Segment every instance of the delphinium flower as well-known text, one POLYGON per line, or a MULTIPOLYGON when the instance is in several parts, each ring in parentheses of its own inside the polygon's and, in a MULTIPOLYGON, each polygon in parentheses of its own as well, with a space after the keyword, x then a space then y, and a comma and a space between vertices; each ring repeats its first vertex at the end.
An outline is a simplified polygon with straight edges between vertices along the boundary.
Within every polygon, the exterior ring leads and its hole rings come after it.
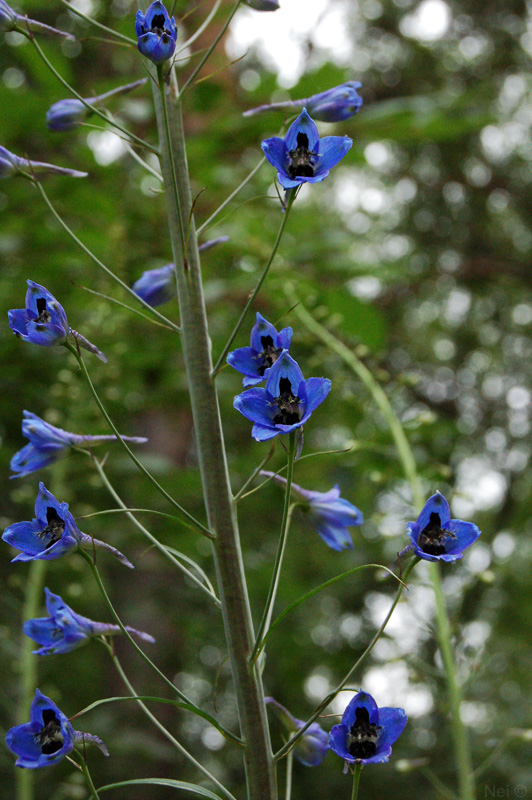
POLYGON ((166 8, 160 0, 155 0, 148 8, 145 14, 138 10, 136 16, 135 26, 138 50, 156 64, 161 64, 171 58, 175 50, 177 38, 177 28, 174 17, 170 18, 166 8))
POLYGON ((328 136, 320 139, 317 127, 305 108, 289 128, 285 138, 273 137, 262 141, 262 149, 267 159, 278 171, 278 180, 285 189, 295 188, 306 182, 313 183, 319 182, 328 176, 329 172, 346 154, 352 145, 352 140, 347 136, 328 136))
MULTIPOLYGON (((22 434, 29 439, 29 443, 14 455, 11 460, 10 465, 11 471, 17 474, 10 477, 21 477, 47 466, 67 454, 72 447, 90 447, 101 442, 116 441, 117 437, 113 435, 81 435, 68 432, 52 425, 31 412, 23 410, 22 434)), ((125 441, 136 443, 144 443, 148 440, 144 437, 137 437, 121 436, 125 441)))
POLYGON ((469 546, 479 537, 481 532, 475 524, 461 520, 451 519, 449 504, 445 498, 439 491, 429 498, 419 516, 417 521, 408 523, 407 529, 412 543, 405 550, 414 552, 419 558, 430 561, 445 561, 450 562, 462 558, 464 550, 469 546))
POLYGON ((30 708, 30 722, 11 728, 6 735, 6 745, 18 756, 16 766, 28 769, 35 769, 43 767, 52 766, 60 761, 74 749, 75 745, 90 743, 96 744, 105 756, 109 755, 106 746, 100 738, 92 734, 75 731, 69 720, 53 701, 36 689, 35 696, 30 708))
POLYGON ((62 306, 46 288, 30 280, 26 280, 28 287, 25 300, 25 308, 8 311, 9 324, 14 334, 23 340, 31 343, 43 346, 66 345, 69 340, 74 341, 81 347, 96 355, 102 362, 107 362, 106 356, 83 336, 69 327, 65 311, 62 306))
MULTIPOLYGON (((305 513, 305 517, 327 545, 337 551, 354 548, 348 527, 361 525, 364 521, 362 512, 350 502, 340 497, 340 490, 337 484, 326 493, 304 489, 293 482, 290 489, 303 501, 298 503, 305 513)), ((286 486, 286 478, 269 471, 263 470, 259 473, 266 477, 271 477, 274 481, 282 486, 286 486)))
POLYGON ((108 551, 126 566, 133 569, 133 566, 125 556, 113 547, 80 531, 70 511, 67 503, 59 502, 45 487, 41 481, 35 504, 35 516, 34 520, 14 523, 5 529, 2 538, 7 544, 21 551, 11 562, 24 562, 38 560, 53 560, 82 548, 91 550, 96 548, 108 551))
POLYGON ((232 367, 244 375, 243 383, 244 387, 255 385, 262 382, 267 376, 269 368, 277 361, 283 350, 289 350, 293 332, 291 327, 284 328, 278 332, 275 327, 264 318, 258 311, 256 317, 256 322, 251 331, 250 346, 236 349, 228 354, 227 361, 232 367))
MULTIPOLYGON (((115 635, 123 633, 118 625, 96 622, 78 614, 69 607, 60 596, 52 593, 49 589, 45 588, 45 601, 49 617, 26 620, 23 625, 23 633, 42 647, 33 653, 44 656, 69 652, 87 643, 91 637, 115 635)), ((154 638, 148 634, 137 630, 129 626, 125 626, 128 632, 147 642, 154 643, 154 638)))
POLYGON ((393 745, 405 728, 407 721, 407 717, 403 709, 385 707, 379 708, 373 697, 364 691, 360 691, 351 700, 345 710, 341 723, 333 727, 329 736, 329 747, 348 764, 386 763, 391 755, 393 745))
POLYGON ((118 94, 124 94, 132 91, 147 82, 144 78, 130 84, 119 87, 97 96, 86 98, 83 102, 77 98, 69 98, 57 101, 48 110, 46 114, 46 124, 48 129, 53 132, 64 132, 72 130, 81 125, 93 112, 86 104, 93 106, 102 102, 118 94))
MULTIPOLYGON (((175 265, 170 263, 161 267, 145 271, 139 279, 133 284, 132 288, 135 293, 148 304, 153 307, 159 306, 173 299, 176 295, 175 265)), ((227 242, 230 238, 227 236, 223 236, 203 243, 198 248, 200 252, 204 252, 219 244, 227 242)))
POLYGON ((251 116, 270 111, 289 109, 299 109, 306 108, 313 119, 326 122, 344 121, 355 115, 361 108, 363 101, 356 91, 363 85, 357 81, 348 81, 340 85, 325 91, 300 100, 286 101, 263 105, 243 112, 243 116, 251 116))
POLYGON ((265 388, 252 388, 234 398, 234 407, 248 419, 253 422, 252 437, 258 441, 265 441, 278 435, 291 432, 304 425, 314 411, 323 401, 330 391, 331 381, 325 378, 312 378, 305 380, 299 366, 285 349, 269 370, 265 388))
POLYGON ((32 179, 34 176, 44 174, 56 174, 67 175, 73 177, 87 177, 88 173, 75 170, 68 168, 59 167, 48 163, 35 161, 19 157, 9 151, 4 147, 0 145, 0 179, 12 177, 18 174, 24 177, 32 179))
MULTIPOLYGON (((293 750, 293 755, 298 761, 306 766, 318 766, 322 762, 326 755, 329 748, 328 739, 328 735, 317 722, 313 722, 306 730, 302 736, 300 736, 293 750)), ((271 697, 265 697, 265 703, 271 706, 289 734, 296 734, 306 723, 294 717, 286 708, 271 697)))
POLYGON ((0 31, 7 31, 18 30, 24 33, 30 31, 33 33, 41 33, 52 36, 56 36, 75 41, 75 37, 71 34, 54 28, 38 21, 28 18, 24 15, 16 13, 4 0, 0 0, 0 31))

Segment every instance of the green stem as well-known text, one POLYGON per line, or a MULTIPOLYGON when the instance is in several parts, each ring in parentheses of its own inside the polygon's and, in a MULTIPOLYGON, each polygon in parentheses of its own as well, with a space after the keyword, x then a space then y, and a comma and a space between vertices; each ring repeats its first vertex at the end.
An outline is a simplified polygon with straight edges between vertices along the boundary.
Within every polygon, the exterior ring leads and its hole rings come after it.
POLYGON ((211 344, 208 330, 192 201, 182 118, 175 71, 171 70, 165 84, 165 105, 154 81, 154 97, 161 153, 161 169, 165 185, 168 222, 176 273, 182 329, 181 341, 190 395, 200 469, 209 526, 217 535, 213 543, 214 558, 228 651, 233 673, 237 705, 245 749, 244 753, 249 797, 255 800, 276 800, 276 786, 261 676, 247 663, 254 641, 253 629, 236 516, 229 479, 218 401, 212 376, 211 344), (183 253, 181 230, 187 230, 187 254, 183 253), (174 192, 174 165, 177 179, 177 199, 174 192), (164 105, 170 122, 166 127, 164 105))
POLYGON ((234 495, 234 500, 236 504, 242 497, 244 495, 247 488, 254 480, 264 467, 274 455, 277 440, 275 437, 273 440, 272 446, 269 452, 260 463, 250 476, 245 482, 239 491, 234 495))
MULTIPOLYGON (((158 729, 185 758, 186 758, 204 775, 230 800, 235 800, 234 796, 198 761, 186 749, 164 726, 140 699, 135 700, 144 713, 158 729)), ((106 642, 106 646, 110 654, 116 668, 122 680, 132 696, 137 697, 137 692, 130 682, 119 661, 112 647, 106 642)))
POLYGON ((110 482, 99 461, 93 456, 91 456, 102 481, 112 496, 121 508, 113 511, 123 511, 149 541, 162 553, 202 591, 214 602, 217 607, 221 607, 221 603, 214 593, 200 580, 174 557, 168 549, 141 524, 126 506, 110 482))
MULTIPOLYGON (((36 644, 26 636, 21 634, 21 694, 18 706, 18 715, 22 720, 28 717, 31 703, 33 699, 38 681, 38 658, 32 652, 36 644)), ((36 560, 31 562, 28 576, 25 586, 25 593, 22 614, 23 621, 37 617, 41 603, 47 562, 43 560, 36 560)), ((32 800, 34 793, 33 770, 21 769, 16 771, 16 794, 17 800, 32 800)))
MULTIPOLYGON (((475 792, 470 747, 466 731, 461 718, 460 711, 462 700, 461 688, 458 682, 453 654, 451 629, 438 564, 432 563, 428 566, 436 603, 436 618, 438 630, 438 639, 445 670, 453 723, 451 727, 461 800, 474 800, 475 792)), ((413 453, 401 423, 395 414, 386 395, 369 370, 356 356, 353 352, 315 320, 300 304, 294 310, 305 326, 344 360, 358 376, 369 391, 386 420, 395 443, 405 476, 411 487, 416 508, 420 511, 424 502, 422 489, 413 453)), ((298 299, 292 286, 288 286, 285 291, 290 301, 296 304, 298 299)))
POLYGON ((83 359, 74 346, 67 343, 65 346, 71 351, 76 358, 93 396, 98 406, 109 426, 132 460, 139 469, 150 481, 158 490, 180 513, 194 528, 202 533, 209 538, 213 538, 212 532, 198 521, 178 503, 170 495, 158 482, 151 474, 137 457, 128 445, 124 440, 108 414, 99 397, 93 384, 83 359))
POLYGON ((232 201, 259 170, 266 161, 264 156, 248 175, 215 211, 211 215, 204 223, 197 228, 197 233, 198 237, 205 229, 207 229, 210 225, 229 203, 232 201))
POLYGON ((86 782, 88 786, 91 796, 95 800, 100 800, 98 793, 95 787, 91 777, 89 769, 84 757, 80 753, 79 763, 86 782))
POLYGON ((459 790, 461 800, 475 800, 475 785, 469 741, 465 727, 461 719, 462 692, 458 681, 452 646, 452 634, 447 609, 445 596, 443 592, 439 563, 432 563, 428 566, 436 603, 436 616, 438 631, 438 639, 446 676, 451 716, 451 730, 453 739, 458 776, 459 790))
POLYGON ((26 33, 26 37, 31 41, 41 58, 60 83, 92 112, 121 132, 130 140, 135 142, 142 147, 158 155, 157 149, 134 134, 130 132, 111 118, 89 103, 72 87, 68 83, 60 74, 49 60, 34 37, 26 33))
POLYGON ((282 219, 272 251, 260 277, 243 310, 229 338, 212 371, 212 375, 216 376, 225 363, 226 357, 243 323, 248 311, 261 288, 268 273, 275 256, 287 223, 289 213, 296 196, 296 190, 288 190, 286 206, 283 211, 282 219))
POLYGON ((48 207, 56 219, 72 239, 103 271, 146 308, 152 314, 173 330, 179 334, 181 328, 168 319, 136 294, 130 287, 117 276, 90 251, 86 246, 75 234, 63 219, 53 205, 40 182, 33 181, 48 207))
POLYGON ((351 800, 357 800, 360 780, 363 764, 359 763, 356 763, 353 770, 353 786, 352 791, 351 800))
POLYGON ((291 750, 286 757, 286 781, 285 800, 291 800, 292 781, 293 769, 293 753, 291 750))
POLYGON ((83 13, 66 0, 60 0, 64 6, 69 9, 72 13, 76 15, 98 28, 125 42, 130 45, 136 47, 137 42, 121 33, 115 31, 83 13))
POLYGON ((291 431, 289 435, 289 444, 287 466, 288 466, 285 493, 283 512, 279 542, 273 571, 265 607, 256 637, 256 641, 249 662, 254 663, 262 649, 262 644, 264 637, 268 632, 278 587, 291 516, 295 506, 290 503, 293 470, 296 448, 296 431, 291 431))

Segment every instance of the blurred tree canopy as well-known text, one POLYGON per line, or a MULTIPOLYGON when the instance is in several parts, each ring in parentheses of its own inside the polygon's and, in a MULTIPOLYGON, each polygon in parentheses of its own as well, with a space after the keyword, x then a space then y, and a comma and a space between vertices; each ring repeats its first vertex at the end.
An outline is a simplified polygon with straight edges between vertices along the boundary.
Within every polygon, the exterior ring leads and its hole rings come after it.
MULTIPOLYGON (((355 146, 326 182, 302 190, 265 288, 254 306, 271 321, 294 327, 293 351, 305 374, 330 376, 334 390, 306 427, 304 452, 341 451, 299 461, 294 479, 306 488, 326 491, 335 483, 365 514, 365 525, 353 530, 354 550, 335 554, 300 517, 294 518, 276 611, 318 584, 359 563, 391 564, 406 542, 406 522, 417 515, 387 425, 359 379, 301 324, 286 291, 288 284, 315 318, 351 348, 376 376, 405 427, 428 495, 438 488, 451 499, 453 516, 475 520, 484 534, 462 561, 443 570, 475 764, 482 764, 507 735, 511 740, 478 779, 482 798, 499 788, 532 787, 531 751, 514 732, 528 727, 531 713, 532 538, 530 446, 532 347, 531 229, 532 21, 525 1, 426 0, 327 0, 312 4, 281 0, 282 10, 270 16, 239 9, 224 49, 209 62, 184 100, 196 218, 203 223, 261 159, 260 139, 277 133, 286 120, 279 112, 243 119, 242 111, 275 100, 302 98, 348 80, 361 80, 364 106, 354 119, 319 130, 352 136, 355 146), (263 22, 291 38, 284 71, 256 34, 263 22)), ((204 520, 188 396, 178 338, 92 291, 129 303, 131 299, 68 238, 29 182, 16 178, 0 185, 0 290, 5 324, 1 327, 0 512, 4 526, 31 517, 39 478, 77 517, 115 506, 87 458, 75 455, 36 475, 9 481, 9 459, 24 443, 19 428, 24 407, 75 433, 108 432, 69 353, 27 346, 10 334, 5 312, 22 307, 27 277, 46 286, 63 303, 70 323, 108 354, 109 364, 87 361, 94 383, 121 432, 151 439, 138 454, 163 485, 192 513, 204 520)), ((87 180, 50 177, 45 190, 76 235, 127 284, 172 258, 159 185, 95 116, 74 134, 50 134, 44 125, 47 107, 68 95, 29 43, 12 33, 3 35, 0 51, 0 144, 19 155, 88 171, 87 180)), ((80 528, 121 548, 137 565, 133 576, 104 556, 98 560, 123 621, 156 635, 153 658, 169 677, 226 725, 236 726, 231 680, 218 613, 119 513, 80 521, 80 528)), ((388 765, 365 769, 360 796, 438 797, 421 767, 404 774, 400 759, 418 759, 451 788, 455 782, 444 679, 434 635, 430 589, 421 563, 392 623, 352 685, 372 692, 380 704, 405 707, 410 722, 388 765)), ((270 639, 264 676, 267 692, 304 719, 361 654, 386 612, 394 588, 368 569, 338 583, 292 613, 270 639)), ((204 254, 204 273, 214 357, 222 348, 271 250, 281 215, 267 163, 202 237, 229 236, 231 241, 204 254)), ((137 50, 115 43, 57 3, 29 0, 17 11, 77 34, 77 43, 39 42, 59 73, 86 98, 145 75, 137 50)), ((90 755, 95 784, 153 775, 198 780, 132 703, 101 706, 79 722, 108 742, 111 760, 90 755)), ((101 646, 93 645, 73 653, 39 660, 38 686, 69 715, 101 697, 127 694, 101 646)), ((240 526, 254 614, 259 619, 268 587, 282 511, 282 491, 270 484, 240 504, 240 526)), ((19 715, 21 622, 29 565, 11 565, 4 545, 1 569, 2 729, 24 721, 19 715)), ((242 791, 241 755, 200 720, 162 705, 156 713, 212 771, 242 791)), ((232 398, 242 389, 238 374, 224 368, 218 381, 233 486, 238 489, 269 450, 250 438, 250 424, 232 409, 232 398)), ((77 555, 47 565, 44 582, 80 612, 100 621, 109 617, 85 564, 77 555)), ((104 467, 127 506, 171 510, 116 446, 104 467)), ((320 768, 295 767, 293 798, 348 796, 350 782, 331 753, 320 768)), ((181 525, 146 513, 139 517, 159 539, 196 559, 212 577, 209 544, 181 525)), ((155 144, 150 88, 146 87, 109 106, 134 133, 155 144)), ((65 761, 35 783, 38 800, 85 798, 80 775, 65 761)), ((129 36, 133 36, 134 2, 85 0, 76 7, 129 36)), ((140 694, 163 693, 161 687, 124 641, 116 647, 140 694)), ((175 13, 183 43, 209 12, 210 5, 176 0, 175 13)), ((225 17, 222 12, 182 60, 182 84, 225 17)), ((13 756, 0 748, 0 783, 14 797, 13 756)), ((140 788, 114 792, 134 800, 148 796, 140 788)), ((280 441, 268 468, 285 464, 280 441)), ((254 313, 235 344, 246 346, 254 313)), ((340 696, 330 713, 341 713, 349 695, 340 696)), ((159 788, 155 797, 174 797, 174 790, 159 788)), ((282 734, 271 720, 276 746, 282 734)), ((177 320, 173 303, 163 310, 177 320)))

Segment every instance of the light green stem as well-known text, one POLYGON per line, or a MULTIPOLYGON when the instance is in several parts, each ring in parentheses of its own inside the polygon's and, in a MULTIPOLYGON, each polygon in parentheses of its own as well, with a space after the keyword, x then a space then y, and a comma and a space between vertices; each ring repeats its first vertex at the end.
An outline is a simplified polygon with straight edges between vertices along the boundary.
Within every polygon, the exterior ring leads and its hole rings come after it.
POLYGON ((255 644, 250 661, 255 662, 263 647, 263 640, 268 631, 270 624, 281 572, 282 563, 284 555, 291 516, 295 506, 290 504, 290 500, 296 444, 296 432, 292 431, 289 435, 289 443, 287 467, 287 474, 283 512, 279 542, 267 599, 257 634, 255 644))
POLYGON ((363 764, 359 763, 356 763, 353 770, 353 786, 352 791, 351 800, 357 800, 360 780, 363 764))
POLYGON ((95 787, 86 762, 82 755, 80 753, 79 763, 86 782, 93 800, 100 800, 98 793, 95 787))
MULTIPOLYGON (((461 800, 474 800, 475 792, 470 745, 460 712, 462 700, 462 692, 458 681, 453 653, 451 628, 441 582, 439 564, 432 562, 429 566, 429 573, 435 597, 438 639, 446 676, 452 720, 451 730, 453 741, 460 794, 461 800)), ((411 487, 415 506, 419 513, 424 503, 421 485, 412 451, 402 425, 395 413, 386 395, 369 370, 356 356, 352 351, 312 317, 301 304, 296 306, 295 312, 308 329, 319 338, 349 366, 365 385, 388 423, 405 476, 411 487)), ((291 286, 285 289, 290 302, 299 303, 294 288, 291 286)))
POLYGON ((293 753, 291 750, 286 757, 286 779, 285 800, 291 800, 292 781, 293 769, 293 753))
POLYGON ((262 683, 259 673, 247 662, 253 646, 254 637, 236 516, 229 479, 217 396, 212 376, 211 346, 207 322, 182 120, 175 70, 170 70, 160 94, 157 80, 153 82, 155 106, 161 154, 161 171, 164 179, 169 229, 176 272, 182 331, 181 339, 193 415, 199 463, 209 526, 216 536, 213 543, 214 557, 228 651, 233 673, 238 711, 245 747, 245 762, 249 797, 255 800, 276 800, 276 787, 262 683), (187 231, 186 241, 187 253, 182 250, 182 230, 187 231))
MULTIPOLYGON (((25 635, 21 633, 21 670, 22 688, 18 710, 18 715, 21 720, 28 718, 30 706, 33 699, 38 681, 38 658, 32 652, 35 647, 35 643, 25 635)), ((41 605, 47 562, 43 560, 36 560, 30 563, 28 576, 25 586, 25 594, 22 615, 23 621, 37 617, 41 605)), ((32 800, 34 793, 33 770, 19 769, 16 772, 16 794, 17 800, 32 800)))
POLYGON ((263 157, 254 168, 232 193, 221 204, 202 225, 197 228, 198 237, 212 223, 227 205, 232 201, 259 170, 266 161, 263 157))

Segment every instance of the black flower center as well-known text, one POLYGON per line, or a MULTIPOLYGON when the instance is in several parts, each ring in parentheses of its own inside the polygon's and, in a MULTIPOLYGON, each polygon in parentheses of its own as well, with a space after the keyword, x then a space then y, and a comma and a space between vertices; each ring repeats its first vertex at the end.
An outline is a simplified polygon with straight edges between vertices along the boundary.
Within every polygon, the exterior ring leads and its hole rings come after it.
POLYGON ((299 176, 304 177, 314 177, 314 167, 312 161, 312 156, 317 157, 318 154, 309 150, 309 142, 307 134, 300 132, 297 135, 297 147, 289 152, 290 163, 288 167, 288 171, 291 177, 294 178, 299 176))
POLYGON ((48 507, 46 511, 47 522, 47 526, 37 534, 42 539, 48 539, 46 546, 46 550, 61 539, 65 526, 65 522, 57 513, 53 507, 48 507))
POLYGON ((281 378, 279 384, 279 396, 273 401, 278 407, 278 412, 273 419, 274 424, 292 425, 300 421, 302 414, 299 397, 293 394, 290 380, 287 378, 281 378))
POLYGON ((272 337, 270 335, 261 337, 261 344, 264 350, 259 354, 258 358, 262 359, 262 363, 257 370, 259 375, 263 376, 266 370, 272 366, 277 360, 282 351, 282 348, 275 348, 272 337))
POLYGON ((371 757, 376 754, 378 737, 378 732, 381 728, 380 726, 370 723, 368 710, 363 707, 358 707, 355 712, 356 718, 354 723, 351 727, 348 736, 348 749, 350 754, 355 758, 365 759, 371 757))
POLYGON ((456 538, 454 534, 450 531, 441 527, 441 519, 438 513, 432 511, 429 522, 419 535, 417 543, 421 550, 430 555, 442 555, 446 553, 446 548, 444 543, 445 537, 456 538))
POLYGON ((43 755, 50 755, 59 751, 63 747, 64 741, 64 737, 61 731, 61 725, 55 713, 52 709, 45 709, 42 714, 43 722, 43 726, 38 733, 34 734, 34 738, 40 747, 43 755))
POLYGON ((165 27, 165 16, 162 14, 155 14, 152 20, 150 31, 157 34, 166 43, 170 35, 169 31, 165 27))
POLYGON ((51 320, 51 315, 47 308, 46 298, 38 298, 36 302, 38 314, 38 316, 35 320, 36 323, 49 323, 51 320))

